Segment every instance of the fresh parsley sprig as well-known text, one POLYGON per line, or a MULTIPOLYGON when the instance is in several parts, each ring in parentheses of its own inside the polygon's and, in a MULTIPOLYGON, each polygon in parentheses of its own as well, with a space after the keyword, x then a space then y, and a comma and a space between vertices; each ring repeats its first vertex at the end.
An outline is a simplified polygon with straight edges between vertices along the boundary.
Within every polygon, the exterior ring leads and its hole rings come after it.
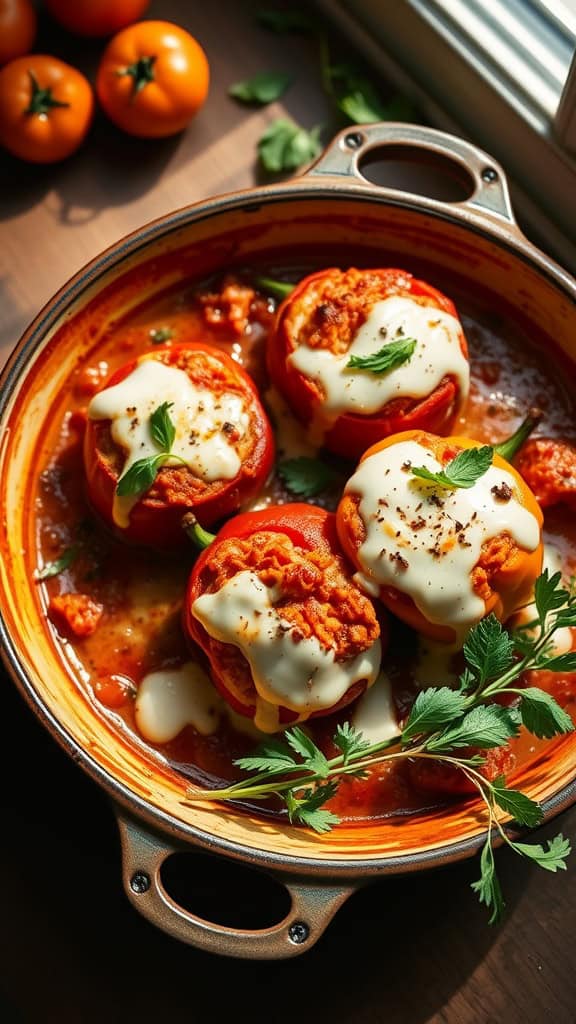
POLYGON ((338 472, 318 459, 304 456, 301 456, 281 461, 278 465, 278 473, 287 489, 293 494, 299 497, 313 497, 343 481, 338 472))
POLYGON ((380 375, 408 362, 411 358, 417 345, 417 339, 408 337, 402 337, 385 345, 376 352, 365 356, 352 355, 346 365, 350 368, 365 370, 380 375))
POLYGON ((524 793, 507 787, 504 775, 491 781, 482 773, 483 751, 500 747, 516 736, 521 725, 537 737, 551 738, 574 731, 572 720, 550 694, 536 687, 523 688, 514 684, 525 671, 542 668, 552 671, 576 671, 576 652, 556 656, 549 651, 555 631, 563 625, 576 626, 576 593, 562 587, 560 572, 552 575, 545 571, 535 585, 536 617, 529 636, 523 635, 522 647, 517 647, 518 632, 507 632, 492 614, 472 629, 463 650, 466 666, 456 687, 433 687, 420 691, 398 737, 371 744, 349 723, 338 726, 333 742, 340 754, 328 759, 301 727, 289 728, 283 735, 269 740, 253 754, 235 762, 242 770, 255 773, 251 777, 219 790, 189 789, 188 800, 263 800, 274 796, 283 801, 290 819, 322 834, 338 824, 338 818, 326 805, 344 778, 364 778, 379 765, 393 761, 426 759, 443 763, 461 772, 476 789, 487 811, 487 833, 480 860, 481 878, 471 886, 490 911, 492 923, 502 916, 504 901, 495 869, 493 842, 497 837, 517 853, 548 871, 564 870, 570 849, 569 841, 559 834, 546 847, 511 840, 501 818, 507 816, 523 827, 534 828, 543 820, 542 808, 524 793), (516 700, 512 707, 490 702, 504 693, 516 700))
POLYGON ((282 72, 259 72, 249 79, 234 83, 229 87, 228 92, 231 97, 243 103, 250 104, 266 105, 279 99, 286 91, 293 80, 289 74, 282 72))
POLYGON ((146 492, 152 485, 160 468, 170 459, 175 459, 186 466, 185 460, 173 454, 171 450, 174 443, 176 432, 175 427, 171 420, 169 411, 174 403, 164 402, 154 410, 150 417, 150 430, 152 438, 160 450, 157 454, 148 456, 133 463, 125 474, 121 475, 116 487, 116 494, 120 497, 141 495, 146 492))
POLYGON ((465 449, 448 462, 441 471, 433 472, 424 466, 416 467, 411 467, 411 473, 418 478, 446 489, 452 490, 460 488, 469 489, 485 474, 492 464, 494 452, 492 446, 481 446, 483 447, 465 449))

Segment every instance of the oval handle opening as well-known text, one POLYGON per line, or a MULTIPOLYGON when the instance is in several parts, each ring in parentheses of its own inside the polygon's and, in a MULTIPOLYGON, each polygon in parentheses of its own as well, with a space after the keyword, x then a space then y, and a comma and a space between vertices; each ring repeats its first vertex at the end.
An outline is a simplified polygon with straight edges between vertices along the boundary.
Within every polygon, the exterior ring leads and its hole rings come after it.
POLYGON ((161 882, 167 893, 180 907, 202 919, 221 926, 249 930, 258 930, 272 927, 285 919, 291 908, 291 899, 288 891, 284 885, 270 876, 235 862, 227 861, 214 855, 209 856, 197 853, 177 852, 167 857, 160 869, 161 882))
POLYGON ((447 203, 464 202, 470 199, 475 190, 475 182, 473 177, 461 163, 430 149, 391 144, 372 148, 360 158, 358 168, 361 175, 368 181, 373 184, 424 196, 447 203))

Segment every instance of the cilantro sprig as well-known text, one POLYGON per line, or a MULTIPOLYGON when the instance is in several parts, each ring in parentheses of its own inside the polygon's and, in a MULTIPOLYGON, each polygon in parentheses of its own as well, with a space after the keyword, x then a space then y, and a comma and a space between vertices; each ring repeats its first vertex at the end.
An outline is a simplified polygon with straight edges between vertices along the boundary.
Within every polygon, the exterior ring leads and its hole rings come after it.
POLYGON ((228 92, 231 97, 243 103, 250 104, 266 105, 279 99, 290 86, 292 79, 289 74, 281 72, 259 72, 249 79, 237 82, 230 86, 228 92))
POLYGON ((130 467, 119 479, 116 488, 116 494, 120 497, 135 496, 145 493, 152 485, 161 467, 170 459, 175 459, 185 465, 185 460, 173 454, 171 450, 175 440, 176 430, 170 416, 171 402, 164 402, 153 411, 150 417, 150 433, 160 452, 136 461, 130 467))
POLYGON ((465 667, 455 687, 433 687, 420 691, 398 737, 371 744, 348 722, 338 726, 332 742, 340 753, 329 759, 300 726, 292 727, 280 737, 269 739, 255 752, 234 762, 243 770, 254 774, 225 788, 213 790, 189 789, 188 800, 264 800, 274 796, 283 802, 290 820, 322 833, 339 824, 337 815, 326 805, 335 794, 340 783, 347 778, 364 778, 379 765, 396 760, 426 759, 447 765, 462 773, 479 794, 487 816, 486 836, 480 859, 480 878, 471 886, 489 910, 491 923, 500 920, 505 905, 496 870, 493 846, 496 840, 504 842, 516 853, 548 871, 564 870, 571 843, 560 834, 546 845, 519 842, 509 836, 505 823, 508 818, 521 827, 534 828, 544 819, 540 805, 521 791, 508 787, 502 774, 492 781, 483 774, 484 751, 500 747, 518 735, 521 724, 534 736, 549 738, 570 733, 574 728, 571 718, 550 694, 537 687, 517 685, 520 677, 529 670, 545 668, 551 671, 576 671, 576 651, 557 656, 550 652, 555 631, 563 626, 576 626, 576 592, 562 588, 561 574, 544 572, 535 585, 536 617, 527 633, 524 627, 511 633, 491 614, 471 630, 463 650, 465 667), (506 706, 493 700, 505 694, 515 702, 506 706))
POLYGON ((346 365, 350 368, 366 370, 378 375, 385 373, 409 361, 413 354, 418 341, 414 338, 402 337, 385 345, 376 352, 365 356, 352 355, 346 365))
POLYGON ((469 489, 485 474, 492 464, 494 452, 492 447, 487 445, 482 447, 465 449, 448 462, 441 471, 433 472, 424 466, 416 467, 411 467, 411 473, 418 478, 446 489, 454 490, 460 488, 469 489))

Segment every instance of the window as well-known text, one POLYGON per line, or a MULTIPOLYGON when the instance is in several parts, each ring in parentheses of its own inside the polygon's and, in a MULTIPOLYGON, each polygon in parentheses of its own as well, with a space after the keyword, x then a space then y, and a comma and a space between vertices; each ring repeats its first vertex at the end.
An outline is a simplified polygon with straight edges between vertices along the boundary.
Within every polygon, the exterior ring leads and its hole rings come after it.
POLYGON ((515 208, 532 237, 568 267, 576 271, 576 23, 576 0, 317 0, 324 11, 334 17, 377 67, 395 82, 396 86, 414 97, 434 125, 465 136, 489 152, 504 165, 510 180, 515 208))

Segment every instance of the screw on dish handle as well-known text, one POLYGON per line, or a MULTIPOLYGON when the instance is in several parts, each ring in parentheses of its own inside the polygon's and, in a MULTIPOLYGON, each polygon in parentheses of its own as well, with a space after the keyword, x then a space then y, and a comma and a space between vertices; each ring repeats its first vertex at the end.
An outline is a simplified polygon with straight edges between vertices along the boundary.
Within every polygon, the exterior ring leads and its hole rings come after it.
POLYGON ((281 874, 277 876, 288 890, 292 905, 286 917, 274 926, 258 930, 246 930, 214 924, 185 910, 172 899, 162 884, 160 873, 164 861, 174 853, 182 852, 186 848, 176 842, 174 844, 135 821, 116 808, 122 848, 124 888, 131 903, 147 920, 176 939, 210 952, 232 957, 255 959, 279 959, 297 956, 315 944, 337 911, 358 886, 334 886, 290 880, 281 874))
POLYGON ((368 154, 388 146, 401 147, 407 150, 423 151, 427 157, 436 156, 456 163, 471 180, 472 194, 464 201, 451 203, 434 199, 426 200, 432 208, 446 208, 453 206, 491 213, 503 218, 518 231, 511 206, 507 181, 503 169, 490 155, 459 137, 424 126, 397 122, 385 122, 373 124, 353 126, 339 133, 316 163, 311 167, 306 176, 337 176, 354 179, 381 193, 404 198, 412 193, 386 186, 375 185, 362 175, 361 164, 368 154))

